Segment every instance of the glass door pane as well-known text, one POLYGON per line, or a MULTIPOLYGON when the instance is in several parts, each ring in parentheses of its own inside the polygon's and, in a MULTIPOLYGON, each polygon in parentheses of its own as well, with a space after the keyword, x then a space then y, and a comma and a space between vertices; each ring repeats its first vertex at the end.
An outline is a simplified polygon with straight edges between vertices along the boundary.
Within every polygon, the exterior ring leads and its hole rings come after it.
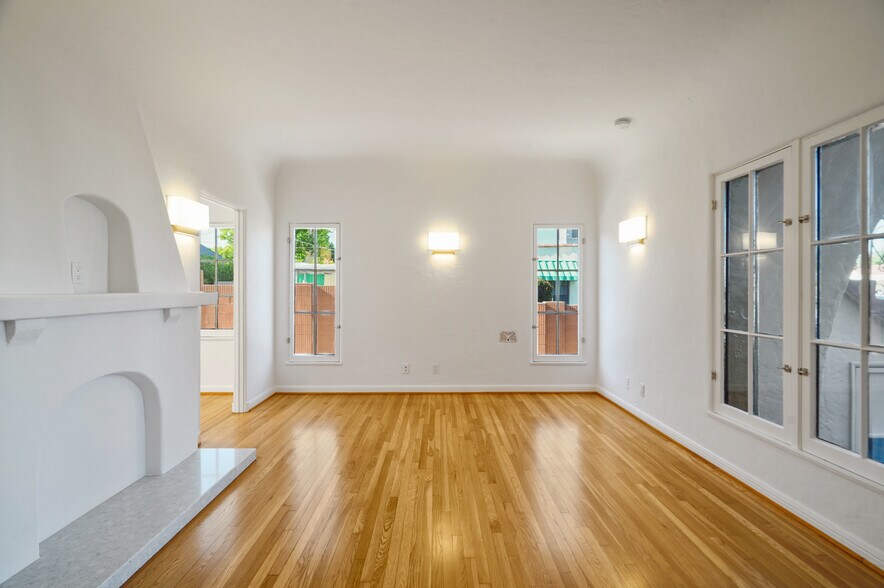
POLYGON ((749 286, 748 255, 727 256, 724 261, 725 273, 725 318, 725 328, 734 330, 747 331, 749 319, 749 286))
POLYGON ((729 253, 745 251, 749 249, 749 183, 748 176, 742 176, 726 182, 724 191, 725 199, 724 205, 725 215, 725 251, 729 253))
POLYGON ((754 339, 753 360, 753 414, 778 425, 783 425, 783 373, 782 369, 783 359, 783 341, 776 339, 758 337, 754 339))
POLYGON ((860 293, 861 275, 860 258, 861 254, 860 241, 852 241, 847 243, 824 244, 815 247, 814 257, 816 273, 815 296, 815 331, 817 339, 859 345, 860 341, 860 293))
POLYGON ((780 425, 783 421, 783 404, 784 264, 784 162, 775 161, 724 182, 722 187, 725 203, 723 214, 724 253, 722 257, 722 323, 723 403, 755 417, 780 425))
POLYGON ((724 403, 744 411, 748 411, 748 337, 744 335, 725 333, 723 345, 724 353, 724 403))
POLYGON ((858 439, 860 428, 859 413, 866 377, 861 367, 862 347, 868 344, 866 321, 872 319, 869 302, 875 298, 862 291, 869 286, 869 274, 863 263, 864 250, 869 252, 869 261, 874 261, 875 254, 866 238, 866 219, 860 219, 860 203, 862 199, 861 157, 862 133, 857 132, 816 147, 814 154, 816 238, 811 248, 814 272, 814 333, 818 343, 813 344, 816 372, 813 382, 815 386, 815 432, 818 439, 856 453, 862 451, 858 439))
POLYGON ((860 168, 860 134, 854 134, 821 146, 816 151, 817 239, 826 240, 860 234, 860 193, 861 189, 860 168))
POLYGON ((783 290, 784 286, 783 277, 784 268, 782 251, 767 252, 753 255, 754 263, 755 317, 755 332, 771 335, 783 336, 783 290))
POLYGON ((756 195, 755 212, 755 234, 754 248, 759 250, 783 247, 783 232, 784 204, 783 200, 784 188, 784 164, 781 162, 755 172, 755 191, 756 195))
POLYGON ((884 353, 868 353, 868 360, 868 402, 869 406, 868 437, 868 454, 869 458, 880 463, 884 463, 884 353))
POLYGON ((819 345, 817 349, 817 371, 816 385, 817 414, 816 429, 818 438, 851 451, 856 451, 854 439, 855 416, 854 412, 860 390, 860 351, 829 346, 819 345))

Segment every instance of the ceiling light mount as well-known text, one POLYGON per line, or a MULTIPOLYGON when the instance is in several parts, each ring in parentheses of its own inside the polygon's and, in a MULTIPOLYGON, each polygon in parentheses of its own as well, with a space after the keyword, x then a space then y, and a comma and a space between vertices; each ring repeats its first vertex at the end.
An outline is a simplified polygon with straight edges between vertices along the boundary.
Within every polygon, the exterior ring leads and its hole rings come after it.
POLYGON ((615 120, 614 125, 617 129, 625 130, 630 128, 632 123, 632 119, 627 117, 622 117, 615 120))

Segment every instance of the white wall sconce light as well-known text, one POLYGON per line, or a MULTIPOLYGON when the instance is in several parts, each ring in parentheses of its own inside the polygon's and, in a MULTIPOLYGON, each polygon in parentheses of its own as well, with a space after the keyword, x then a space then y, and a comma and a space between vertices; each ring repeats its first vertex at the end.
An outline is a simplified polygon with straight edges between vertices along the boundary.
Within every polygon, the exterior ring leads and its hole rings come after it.
POLYGON ((636 216, 619 223, 619 242, 628 244, 631 246, 644 245, 647 235, 647 216, 636 216))
POLYGON ((173 231, 190 235, 198 236, 200 231, 206 230, 210 227, 208 206, 196 201, 181 197, 170 196, 167 200, 167 206, 169 217, 173 231))
POLYGON ((458 232, 428 232, 428 250, 433 254, 454 254, 460 250, 460 240, 458 232))

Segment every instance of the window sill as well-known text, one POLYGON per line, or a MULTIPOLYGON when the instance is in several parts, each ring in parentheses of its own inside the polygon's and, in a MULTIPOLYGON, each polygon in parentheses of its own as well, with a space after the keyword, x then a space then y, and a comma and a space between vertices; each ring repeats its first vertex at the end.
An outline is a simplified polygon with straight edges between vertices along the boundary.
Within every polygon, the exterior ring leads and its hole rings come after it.
POLYGON ((285 362, 286 365, 295 366, 316 366, 320 365, 329 366, 338 366, 342 365, 342 361, 338 359, 323 360, 319 359, 290 359, 285 362))
POLYGON ((589 364, 584 360, 570 360, 566 361, 552 360, 539 360, 535 359, 530 362, 530 365, 545 366, 584 366, 589 364))
POLYGON ((200 332, 201 339, 224 340, 232 340, 235 332, 231 329, 202 329, 200 332))

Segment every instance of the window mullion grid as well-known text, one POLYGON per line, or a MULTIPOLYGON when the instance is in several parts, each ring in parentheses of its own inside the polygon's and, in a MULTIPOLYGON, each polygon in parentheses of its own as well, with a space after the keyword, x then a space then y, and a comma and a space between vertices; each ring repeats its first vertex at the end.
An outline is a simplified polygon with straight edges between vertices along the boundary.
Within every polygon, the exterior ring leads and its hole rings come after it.
POLYGON ((216 293, 219 297, 214 306, 214 328, 218 330, 218 318, 219 312, 220 294, 218 262, 218 229, 213 227, 214 247, 213 258, 214 278, 214 282, 216 293))
MULTIPOLYGON (((560 275, 558 271, 558 246, 557 244, 556 265, 553 271, 554 281, 553 308, 553 314, 548 317, 555 320, 555 355, 559 355, 560 351, 559 346, 559 328, 560 300, 560 275)), ((557 240, 558 238, 558 230, 557 232, 557 240)), ((546 327, 549 328, 549 323, 546 327)))
POLYGON ((560 290, 561 286, 561 276, 560 272, 561 266, 560 249, 561 233, 561 229, 556 228, 556 249, 555 276, 555 294, 554 298, 555 302, 556 342, 556 347, 555 351, 556 355, 561 355, 560 344, 560 326, 561 302, 560 300, 561 294, 560 290))
POLYGON ((318 276, 317 268, 318 262, 318 228, 312 228, 313 238, 313 282, 311 290, 312 297, 311 302, 312 333, 313 339, 312 351, 313 355, 318 355, 318 325, 317 302, 318 276))
MULTIPOLYGON (((720 257, 724 259, 725 258, 744 256, 747 254, 747 251, 739 251, 735 252, 720 253, 720 257)), ((783 252, 785 248, 781 247, 765 249, 758 249, 751 251, 754 253, 768 253, 783 252)), ((857 239, 855 237, 851 237, 847 239, 848 241, 857 239)))
POLYGON ((757 199, 755 170, 751 170, 748 175, 748 211, 749 249, 747 254, 748 288, 747 298, 748 314, 748 320, 747 331, 748 335, 747 346, 747 414, 754 415, 754 361, 755 339, 754 334, 756 330, 755 319, 756 294, 755 281, 755 272, 756 256, 754 252, 757 199))
POLYGON ((734 254, 728 252, 728 239, 731 228, 728 222, 729 216, 728 212, 730 207, 730 185, 726 180, 723 184, 723 203, 719 225, 722 229, 719 244, 722 252, 720 259, 719 273, 718 277, 722 285, 719 303, 722 309, 717 320, 720 326, 719 333, 719 344, 723 352, 718 359, 721 376, 721 383, 717 392, 717 404, 727 404, 726 394, 727 390, 727 341, 726 332, 740 333, 727 328, 728 304, 728 285, 727 274, 728 270, 727 258, 734 254))
POLYGON ((868 235, 871 230, 868 224, 868 191, 867 148, 866 140, 869 128, 863 128, 860 133, 860 222, 861 234, 865 236, 861 243, 861 288, 860 295, 861 345, 863 349, 860 355, 860 390, 857 409, 859 425, 855 434, 855 440, 860 457, 864 459, 868 456, 868 425, 869 413, 868 409, 869 387, 868 350, 870 342, 869 326, 870 320, 870 247, 871 241, 868 235))

